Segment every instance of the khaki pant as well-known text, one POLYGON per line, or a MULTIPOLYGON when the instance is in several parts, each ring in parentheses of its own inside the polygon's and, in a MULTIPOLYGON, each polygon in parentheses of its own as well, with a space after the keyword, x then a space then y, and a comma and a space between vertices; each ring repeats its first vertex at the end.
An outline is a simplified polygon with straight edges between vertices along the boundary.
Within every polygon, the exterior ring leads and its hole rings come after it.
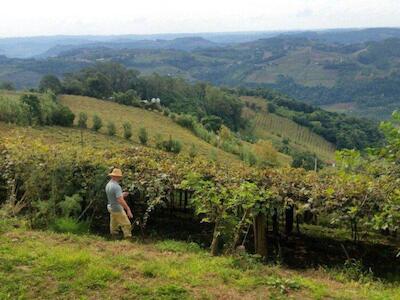
POLYGON ((111 235, 117 235, 119 231, 119 228, 121 228, 125 239, 132 236, 131 231, 132 229, 130 221, 124 210, 121 212, 112 212, 108 207, 108 210, 110 214, 110 231, 111 235))

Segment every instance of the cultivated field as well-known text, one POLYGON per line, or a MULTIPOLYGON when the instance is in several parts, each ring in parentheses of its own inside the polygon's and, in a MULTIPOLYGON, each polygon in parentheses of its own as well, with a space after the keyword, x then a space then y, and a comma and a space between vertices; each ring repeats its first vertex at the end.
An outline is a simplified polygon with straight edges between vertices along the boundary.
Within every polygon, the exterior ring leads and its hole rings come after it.
POLYGON ((257 112, 251 109, 247 108, 244 109, 244 117, 254 122, 254 135, 259 138, 280 141, 284 139, 288 139, 291 146, 301 151, 308 151, 317 154, 321 159, 328 160, 333 160, 334 157, 335 147, 330 143, 320 136, 316 134, 309 129, 296 123, 293 121, 272 113, 268 113, 267 106, 267 102, 263 99, 251 97, 242 97, 243 101, 255 104, 259 108, 257 112))

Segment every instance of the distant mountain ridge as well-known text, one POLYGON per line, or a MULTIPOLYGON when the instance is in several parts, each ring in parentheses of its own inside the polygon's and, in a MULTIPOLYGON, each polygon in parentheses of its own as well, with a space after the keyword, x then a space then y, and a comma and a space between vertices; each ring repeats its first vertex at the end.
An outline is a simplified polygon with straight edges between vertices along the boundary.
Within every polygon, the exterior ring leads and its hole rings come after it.
MULTIPOLYGON (((52 74, 61 77, 65 74, 99 62, 112 61, 140 71, 144 76, 155 72, 163 75, 182 77, 194 81, 202 81, 234 87, 271 87, 302 101, 336 111, 347 112, 376 119, 386 119, 394 109, 400 109, 400 28, 376 28, 374 29, 339 30, 307 32, 273 33, 253 33, 248 36, 239 33, 227 35, 209 34, 210 39, 203 37, 167 36, 167 39, 132 40, 132 36, 102 37, 103 41, 94 41, 95 37, 87 37, 87 40, 69 37, 70 44, 54 46, 35 58, 27 59, 0 57, 0 81, 13 81, 17 88, 36 87, 43 75, 52 74), (234 42, 226 43, 229 39, 234 42)), ((58 42, 59 38, 53 37, 52 42, 58 42)), ((0 40, 0 49, 2 49, 4 40, 0 40)))
POLYGON ((199 37, 218 44, 235 44, 242 43, 284 35, 296 36, 333 43, 342 43, 346 44, 359 43, 369 41, 379 41, 393 37, 400 37, 400 28, 369 28, 365 29, 339 29, 315 30, 283 31, 237 32, 205 33, 158 34, 144 35, 133 34, 123 35, 104 35, 95 36, 91 35, 71 36, 64 35, 52 36, 25 37, 9 38, 0 38, 0 48, 4 51, 0 53, 11 58, 30 58, 41 55, 56 46, 82 46, 99 43, 126 43, 147 40, 151 41, 162 40, 172 40, 182 38, 199 37))
POLYGON ((205 39, 201 37, 182 37, 171 40, 164 40, 160 39, 154 40, 148 40, 128 41, 124 40, 113 42, 102 42, 90 43, 83 45, 57 45, 51 48, 44 53, 43 53, 35 57, 42 58, 55 57, 69 51, 78 49, 83 48, 87 49, 94 48, 101 48, 99 47, 114 49, 171 49, 178 50, 189 51, 200 48, 205 48, 218 47, 222 44, 215 43, 205 39))

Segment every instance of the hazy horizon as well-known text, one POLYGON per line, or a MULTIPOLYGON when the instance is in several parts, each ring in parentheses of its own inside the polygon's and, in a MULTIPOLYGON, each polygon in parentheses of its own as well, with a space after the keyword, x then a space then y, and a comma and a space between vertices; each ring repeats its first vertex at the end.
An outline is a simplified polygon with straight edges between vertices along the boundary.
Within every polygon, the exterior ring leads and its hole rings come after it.
POLYGON ((343 29, 358 29, 376 27, 400 27, 400 2, 396 0, 383 0, 378 3, 373 0, 339 0, 335 1, 321 0, 283 0, 278 3, 267 0, 249 0, 244 6, 243 2, 223 0, 217 1, 206 0, 200 1, 183 1, 175 0, 166 1, 149 0, 141 2, 135 2, 126 0, 104 1, 80 1, 76 0, 62 1, 39 0, 35 1, 15 0, 4 4, 0 14, 2 21, 0 28, 0 38, 13 37, 27 37, 69 35, 67 36, 132 35, 191 34, 214 33, 225 33, 316 30, 343 29))

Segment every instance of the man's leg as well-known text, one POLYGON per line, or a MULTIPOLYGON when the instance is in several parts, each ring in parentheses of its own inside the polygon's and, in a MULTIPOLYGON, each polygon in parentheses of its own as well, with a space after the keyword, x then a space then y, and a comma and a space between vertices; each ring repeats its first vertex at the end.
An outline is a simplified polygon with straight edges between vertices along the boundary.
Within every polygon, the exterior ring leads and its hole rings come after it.
POLYGON ((110 213, 110 233, 112 237, 112 238, 116 238, 118 236, 119 228, 118 218, 117 218, 115 213, 110 213))
POLYGON ((123 232, 124 238, 128 238, 132 237, 132 232, 131 234, 132 227, 130 221, 125 212, 124 210, 123 212, 119 213, 117 218, 118 220, 118 224, 121 228, 123 232))

